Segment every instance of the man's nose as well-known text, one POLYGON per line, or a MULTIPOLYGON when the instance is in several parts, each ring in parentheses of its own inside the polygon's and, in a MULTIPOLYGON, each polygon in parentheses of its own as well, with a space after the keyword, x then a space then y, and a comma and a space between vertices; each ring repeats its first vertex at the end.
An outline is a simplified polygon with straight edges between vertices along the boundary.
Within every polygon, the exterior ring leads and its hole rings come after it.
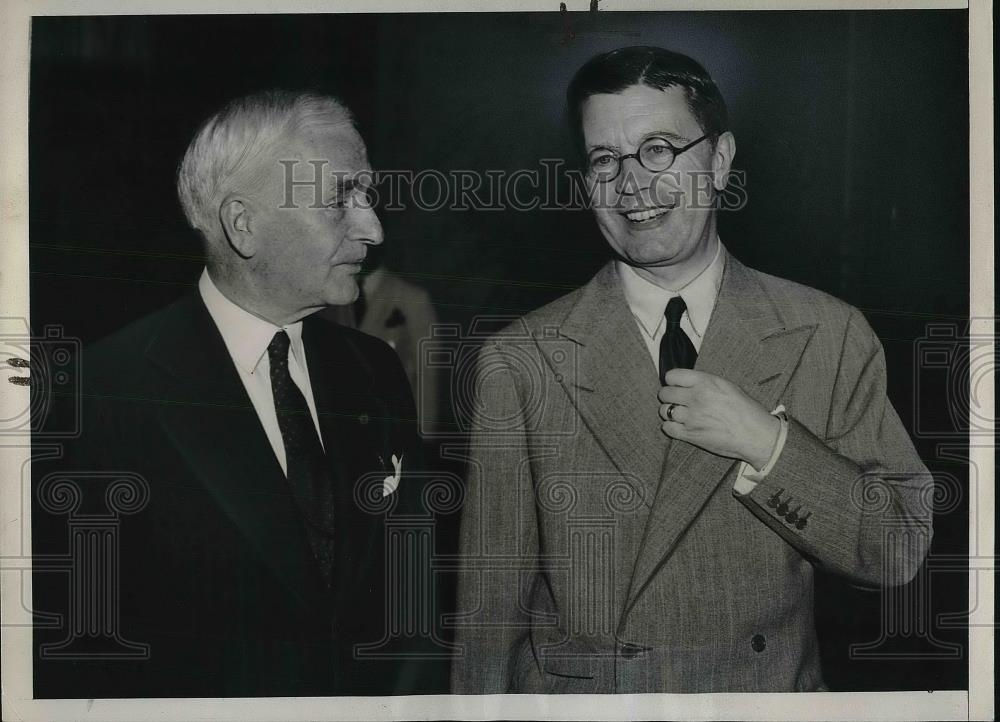
POLYGON ((354 209, 357 216, 355 231, 358 240, 364 244, 373 246, 380 245, 384 239, 382 227, 377 215, 373 209, 369 207, 361 207, 354 209))
POLYGON ((620 161, 619 175, 615 180, 615 190, 617 194, 634 194, 641 190, 642 185, 639 181, 640 174, 649 174, 649 172, 638 160, 633 154, 620 161))

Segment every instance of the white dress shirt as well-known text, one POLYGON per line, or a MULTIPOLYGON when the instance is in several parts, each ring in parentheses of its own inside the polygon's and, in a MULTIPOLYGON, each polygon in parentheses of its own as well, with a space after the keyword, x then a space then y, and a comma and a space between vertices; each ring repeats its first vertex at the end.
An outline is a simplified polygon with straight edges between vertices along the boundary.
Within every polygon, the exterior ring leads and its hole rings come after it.
MULTIPOLYGON (((651 357, 655 368, 659 368, 660 343, 666 329, 665 309, 671 298, 680 295, 687 306, 679 324, 690 340, 696 351, 700 352, 702 341, 712 315, 721 284, 727 255, 720 241, 716 236, 716 250, 712 260, 700 273, 682 287, 675 290, 665 289, 640 276, 633 267, 621 261, 615 263, 622 283, 626 299, 651 357)), ((780 433, 769 461, 760 472, 747 462, 742 462, 734 487, 738 493, 745 494, 752 490, 774 465, 783 449, 786 433, 780 433)), ((785 423, 783 419, 781 432, 785 432, 785 423)))
POLYGON ((199 291, 208 311, 219 330, 239 375, 280 465, 287 476, 287 466, 285 450, 275 408, 270 376, 270 364, 267 349, 276 333, 283 329, 290 337, 290 350, 288 362, 290 376, 304 396, 322 445, 322 438, 303 345, 301 321, 282 327, 277 326, 247 311, 230 300, 217 288, 205 268, 199 281, 199 291))

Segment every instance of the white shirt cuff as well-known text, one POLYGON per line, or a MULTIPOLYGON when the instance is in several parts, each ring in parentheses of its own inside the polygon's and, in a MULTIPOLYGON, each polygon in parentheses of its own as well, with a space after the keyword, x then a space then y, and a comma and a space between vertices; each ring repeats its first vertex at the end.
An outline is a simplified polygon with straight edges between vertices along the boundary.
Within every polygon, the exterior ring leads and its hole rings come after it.
POLYGON ((734 486, 734 491, 740 495, 748 494, 755 488, 757 484, 765 478, 777 462, 781 454, 787 439, 788 425, 785 406, 779 405, 770 413, 780 420, 780 430, 769 460, 760 471, 756 471, 752 465, 747 462, 742 462, 734 486))

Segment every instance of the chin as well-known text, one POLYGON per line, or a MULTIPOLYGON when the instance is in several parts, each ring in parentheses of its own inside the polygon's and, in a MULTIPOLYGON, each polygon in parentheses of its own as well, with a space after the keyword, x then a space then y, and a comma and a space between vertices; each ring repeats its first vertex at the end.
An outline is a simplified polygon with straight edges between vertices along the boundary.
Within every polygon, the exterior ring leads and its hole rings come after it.
POLYGON ((642 266, 656 266, 671 265, 679 260, 681 249, 655 243, 632 243, 625 246, 619 255, 631 265, 642 266))
POLYGON ((357 300, 360 290, 356 282, 352 278, 341 283, 337 287, 329 289, 326 294, 325 301, 327 305, 348 305, 353 303, 357 300))

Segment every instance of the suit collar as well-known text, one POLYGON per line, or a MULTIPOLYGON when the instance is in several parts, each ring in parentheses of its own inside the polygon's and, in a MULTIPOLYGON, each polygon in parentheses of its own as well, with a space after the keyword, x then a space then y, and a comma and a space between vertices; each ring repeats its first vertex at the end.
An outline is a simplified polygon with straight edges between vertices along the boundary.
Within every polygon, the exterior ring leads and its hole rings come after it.
POLYGON ((302 362, 304 351, 302 340, 302 322, 278 326, 247 311, 225 296, 214 283, 205 268, 198 283, 199 292, 203 302, 218 329, 235 364, 247 374, 254 373, 274 336, 279 331, 283 330, 289 335, 291 352, 297 361, 302 362))
MULTIPOLYGON (((199 289, 188 293, 176 302, 165 314, 145 350, 145 356, 177 380, 195 384, 213 391, 213 395, 224 394, 250 402, 232 367, 236 361, 230 353, 224 335, 205 302, 199 289)), ((311 373, 315 367, 322 375, 324 363, 320 356, 332 353, 341 357, 337 369, 348 374, 338 385, 351 388, 361 397, 372 390, 375 379, 373 372, 362 355, 352 345, 343 343, 336 325, 322 320, 315 314, 293 325, 311 373)), ((327 388, 310 377, 313 386, 327 388)))
MULTIPOLYGON (((277 464, 246 391, 237 374, 222 335, 197 290, 183 297, 166 313, 145 350, 145 355, 172 378, 178 387, 201 395, 203 400, 249 410, 260 434, 264 451, 277 464)), ((336 443, 339 421, 354 421, 373 406, 382 408, 376 387, 376 375, 362 352, 348 338, 348 332, 313 315, 301 321, 301 334, 325 449, 336 443)))
POLYGON ((164 312, 144 351, 146 357, 176 380, 203 381, 205 386, 214 385, 214 381, 231 377, 238 382, 238 377, 229 373, 232 363, 221 334, 208 311, 198 290, 194 289, 183 296, 164 312))
POLYGON ((559 323, 558 328, 561 335, 583 346, 598 346, 613 337, 619 330, 608 327, 604 321, 615 320, 615 307, 621 305, 628 309, 614 263, 610 261, 603 266, 586 285, 582 287, 576 300, 570 307, 566 315, 559 323))

